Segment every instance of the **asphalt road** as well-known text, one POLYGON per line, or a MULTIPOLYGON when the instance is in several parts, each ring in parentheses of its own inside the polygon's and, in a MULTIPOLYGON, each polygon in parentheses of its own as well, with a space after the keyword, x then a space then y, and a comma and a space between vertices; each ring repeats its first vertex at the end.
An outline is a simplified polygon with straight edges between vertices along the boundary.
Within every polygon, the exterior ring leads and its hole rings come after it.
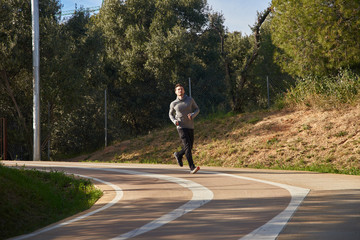
POLYGON ((197 174, 191 175, 186 165, 182 168, 174 165, 146 165, 95 163, 12 161, 1 161, 6 165, 15 165, 48 170, 55 169, 90 178, 105 194, 91 209, 29 234, 13 238, 17 239, 171 239, 255 239, 278 239, 283 240, 296 239, 327 240, 332 239, 360 240, 360 176, 355 176, 311 173, 306 172, 218 168, 202 167, 197 174))

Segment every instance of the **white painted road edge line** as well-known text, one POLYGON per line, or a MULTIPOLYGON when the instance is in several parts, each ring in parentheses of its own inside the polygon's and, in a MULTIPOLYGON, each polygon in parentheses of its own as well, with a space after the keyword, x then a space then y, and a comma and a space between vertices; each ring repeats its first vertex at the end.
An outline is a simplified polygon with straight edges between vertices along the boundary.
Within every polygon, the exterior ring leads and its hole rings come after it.
POLYGON ((260 227, 256 229, 252 232, 241 238, 241 240, 275 240, 296 211, 297 209, 310 191, 310 189, 302 188, 274 182, 235 175, 218 172, 213 172, 201 171, 204 173, 214 174, 236 178, 263 183, 279 187, 285 189, 289 192, 291 196, 291 200, 286 209, 284 210, 265 224, 260 227))
MULTIPOLYGON (((111 239, 117 240, 121 239, 126 239, 137 236, 160 227, 178 218, 195 209, 200 207, 213 199, 213 192, 207 188, 199 184, 189 180, 165 175, 142 172, 120 169, 98 168, 94 168, 74 166, 49 165, 43 164, 33 164, 29 163, 28 166, 49 167, 54 167, 76 169, 80 169, 97 170, 115 172, 123 173, 133 175, 140 175, 140 176, 156 178, 166 181, 176 183, 192 191, 193 195, 192 199, 185 204, 176 209, 169 213, 153 221, 148 223, 141 227, 128 232, 111 239)), ((115 203, 114 200, 116 197, 111 202, 111 206, 110 203, 99 209, 89 213, 63 223, 37 231, 33 233, 21 236, 15 240, 23 239, 34 236, 39 234, 71 223, 82 219, 93 214, 110 207, 122 198, 123 194, 121 196, 115 203)), ((87 177, 101 182, 108 183, 96 178, 87 177)), ((109 183, 110 186, 114 186, 119 189, 122 193, 121 189, 115 185, 109 183)))
POLYGON ((29 234, 24 235, 14 238, 14 240, 26 239, 27 238, 32 237, 51 230, 67 225, 85 218, 99 212, 104 210, 112 206, 120 200, 121 200, 123 196, 123 192, 121 188, 111 183, 104 181, 100 179, 87 176, 78 174, 73 174, 75 175, 84 178, 92 179, 93 180, 106 184, 110 186, 115 190, 116 194, 116 196, 108 203, 102 207, 93 211, 77 217, 69 220, 65 222, 60 223, 53 226, 47 227, 44 228, 29 234))

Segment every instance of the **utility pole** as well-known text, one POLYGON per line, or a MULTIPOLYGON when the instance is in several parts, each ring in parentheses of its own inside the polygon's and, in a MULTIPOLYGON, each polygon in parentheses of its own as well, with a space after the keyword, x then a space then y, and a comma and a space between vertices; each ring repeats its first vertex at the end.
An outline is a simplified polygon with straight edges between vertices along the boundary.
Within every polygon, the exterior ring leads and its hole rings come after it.
POLYGON ((40 95, 40 86, 39 67, 40 63, 39 54, 39 5, 38 0, 31 0, 32 20, 32 33, 33 67, 33 135, 34 133, 33 140, 33 161, 40 161, 41 156, 40 153, 40 95))

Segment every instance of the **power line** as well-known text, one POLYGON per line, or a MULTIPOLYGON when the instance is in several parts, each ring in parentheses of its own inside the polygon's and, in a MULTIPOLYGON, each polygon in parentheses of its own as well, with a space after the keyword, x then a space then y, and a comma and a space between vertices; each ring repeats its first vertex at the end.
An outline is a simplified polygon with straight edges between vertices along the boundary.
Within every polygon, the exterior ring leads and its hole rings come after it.
POLYGON ((82 11, 86 12, 91 14, 98 13, 100 9, 100 6, 90 7, 84 8, 82 5, 78 10, 76 3, 75 5, 75 9, 73 10, 60 11, 60 13, 56 15, 60 18, 60 21, 65 21, 67 20, 77 13, 77 12, 82 11))
POLYGON ((83 8, 81 7, 78 11, 78 9, 62 11, 57 15, 64 16, 73 15, 77 12, 79 11, 83 11, 93 13, 98 12, 100 10, 100 6, 97 6, 93 7, 83 8))

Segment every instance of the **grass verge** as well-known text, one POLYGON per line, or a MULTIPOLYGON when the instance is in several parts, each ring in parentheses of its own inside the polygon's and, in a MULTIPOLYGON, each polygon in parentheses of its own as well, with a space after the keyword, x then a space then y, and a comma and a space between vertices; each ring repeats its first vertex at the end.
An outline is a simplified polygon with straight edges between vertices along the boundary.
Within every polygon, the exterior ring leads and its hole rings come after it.
POLYGON ((46 172, 35 170, 27 170, 23 168, 18 169, 6 167, 0 164, 0 239, 4 239, 15 236, 28 233, 90 208, 102 195, 102 192, 94 187, 90 180, 77 178, 72 175, 65 175, 65 173, 56 171, 46 172))

